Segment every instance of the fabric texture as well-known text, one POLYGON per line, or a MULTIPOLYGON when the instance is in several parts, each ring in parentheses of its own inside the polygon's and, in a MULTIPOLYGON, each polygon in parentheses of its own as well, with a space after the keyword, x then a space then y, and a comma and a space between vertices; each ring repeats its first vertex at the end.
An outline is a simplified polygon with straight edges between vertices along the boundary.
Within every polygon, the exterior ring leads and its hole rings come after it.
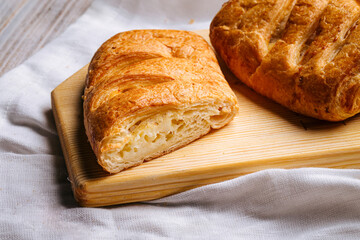
POLYGON ((0 84, 0 239, 360 239, 360 171, 308 168, 289 170, 273 169, 259 172, 221 183, 206 186, 154 201, 99 208, 83 208, 78 206, 73 197, 51 109, 50 94, 55 87, 87 63, 101 43, 116 33, 131 29, 147 28, 200 29, 208 28, 211 19, 220 8, 222 1, 197 0, 174 1, 160 0, 139 1, 141 0, 115 1, 95 1, 82 17, 67 29, 63 34, 21 65, 1 77, 0 84))

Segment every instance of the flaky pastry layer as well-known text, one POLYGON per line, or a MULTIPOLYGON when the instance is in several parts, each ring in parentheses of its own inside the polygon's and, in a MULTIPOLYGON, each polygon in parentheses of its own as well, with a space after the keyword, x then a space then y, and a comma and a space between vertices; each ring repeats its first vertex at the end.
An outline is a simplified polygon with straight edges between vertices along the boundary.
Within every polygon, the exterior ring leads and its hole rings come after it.
POLYGON ((339 121, 350 117, 360 112, 360 8, 357 0, 262 0, 231 0, 225 3, 210 25, 210 38, 214 47, 232 71, 239 79, 259 93, 268 97, 296 112, 316 118, 331 121, 339 121))
POLYGON ((115 173, 170 152, 187 144, 204 135, 212 129, 221 128, 232 120, 238 110, 237 100, 235 95, 224 78, 213 52, 204 39, 193 33, 185 31, 167 30, 136 30, 118 34, 104 43, 95 54, 89 66, 84 93, 84 122, 87 136, 100 165, 108 172, 115 173))

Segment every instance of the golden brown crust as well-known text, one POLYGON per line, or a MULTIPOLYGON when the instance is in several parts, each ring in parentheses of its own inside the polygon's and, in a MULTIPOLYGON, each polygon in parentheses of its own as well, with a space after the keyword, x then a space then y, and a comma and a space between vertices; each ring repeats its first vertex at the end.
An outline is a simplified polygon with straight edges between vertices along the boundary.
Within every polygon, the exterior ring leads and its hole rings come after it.
MULTIPOLYGON (((177 109, 199 103, 222 101, 226 104, 234 115, 237 110, 237 100, 223 76, 214 53, 205 40, 198 35, 187 31, 165 30, 136 30, 117 34, 104 43, 95 54, 89 66, 84 96, 84 120, 87 136, 101 165, 101 154, 116 147, 117 143, 111 144, 104 144, 104 139, 123 131, 123 126, 138 115, 149 115, 168 108, 177 109)), ((234 117, 230 117, 226 123, 230 121, 234 117)))
POLYGON ((320 119, 335 121, 343 120, 360 112, 360 63, 360 8, 356 0, 321 0, 317 1, 307 0, 232 0, 225 3, 210 25, 210 38, 214 47, 237 77, 246 84, 258 92, 299 113, 320 119))

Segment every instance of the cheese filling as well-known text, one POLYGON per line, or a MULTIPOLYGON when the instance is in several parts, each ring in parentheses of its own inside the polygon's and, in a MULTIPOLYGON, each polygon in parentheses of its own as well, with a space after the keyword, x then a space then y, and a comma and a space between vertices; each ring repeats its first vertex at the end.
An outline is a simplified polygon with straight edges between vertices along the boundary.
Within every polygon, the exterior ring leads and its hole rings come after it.
POLYGON ((102 153, 100 160, 111 169, 117 172, 127 168, 141 164, 144 160, 148 160, 172 151, 193 141, 209 132, 211 128, 221 128, 231 115, 230 110, 225 107, 219 108, 215 106, 210 108, 209 106, 205 107, 200 106, 195 109, 183 110, 170 110, 147 117, 148 118, 138 120, 134 123, 130 123, 127 130, 120 131, 120 133, 105 139, 104 146, 110 146, 108 150, 102 153))

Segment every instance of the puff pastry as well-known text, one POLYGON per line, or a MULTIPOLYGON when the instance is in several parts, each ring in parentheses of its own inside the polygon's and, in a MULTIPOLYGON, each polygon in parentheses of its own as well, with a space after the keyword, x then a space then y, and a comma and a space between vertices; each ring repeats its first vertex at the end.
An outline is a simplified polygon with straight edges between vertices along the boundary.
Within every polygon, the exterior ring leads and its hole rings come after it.
POLYGON ((331 121, 339 121, 350 117, 360 112, 360 24, 359 20, 360 10, 358 1, 352 0, 246 0, 232 0, 225 3, 210 25, 210 38, 214 47, 235 75, 244 83, 259 93, 268 97, 296 112, 316 118, 331 121))
POLYGON ((238 110, 237 99, 223 76, 214 53, 205 40, 197 34, 185 31, 167 30, 135 30, 117 34, 104 43, 95 54, 89 66, 84 93, 84 122, 87 136, 100 165, 108 172, 115 173, 125 169, 170 152, 183 146, 206 134, 212 129, 221 128, 232 120, 238 110))

